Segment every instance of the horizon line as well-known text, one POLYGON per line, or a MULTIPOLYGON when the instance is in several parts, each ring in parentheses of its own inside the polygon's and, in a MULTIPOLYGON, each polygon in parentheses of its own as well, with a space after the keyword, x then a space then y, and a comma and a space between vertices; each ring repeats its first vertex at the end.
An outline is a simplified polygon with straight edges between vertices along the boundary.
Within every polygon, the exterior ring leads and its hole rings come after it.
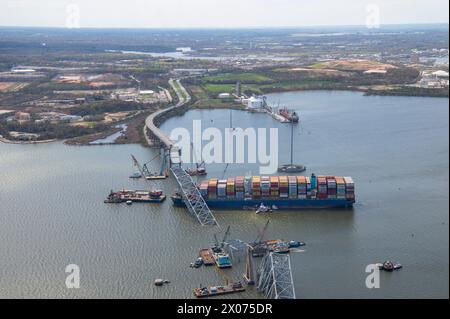
POLYGON ((75 28, 70 28, 63 26, 34 26, 12 25, 0 25, 0 28, 15 28, 56 29, 79 30, 100 29, 123 30, 222 30, 255 29, 290 29, 313 28, 318 28, 335 27, 339 28, 350 27, 366 28, 369 30, 378 30, 384 27, 395 26, 423 26, 444 25, 449 26, 449 22, 413 22, 409 23, 396 23, 380 24, 378 28, 367 28, 367 26, 363 24, 321 25, 308 25, 286 26, 207 26, 177 27, 114 27, 110 26, 106 27, 100 27, 90 26, 75 28))

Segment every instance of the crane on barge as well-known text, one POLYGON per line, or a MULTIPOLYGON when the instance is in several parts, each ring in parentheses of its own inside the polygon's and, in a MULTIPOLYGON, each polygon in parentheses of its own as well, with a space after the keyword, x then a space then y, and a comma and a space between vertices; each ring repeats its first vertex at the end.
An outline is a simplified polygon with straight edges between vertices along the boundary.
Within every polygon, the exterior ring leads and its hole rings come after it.
MULTIPOLYGON (((159 174, 157 173, 151 173, 148 167, 148 163, 149 164, 154 160, 160 156, 162 154, 158 154, 148 162, 143 165, 141 165, 134 155, 131 155, 131 156, 134 166, 136 166, 141 176, 142 177, 143 177, 147 180, 160 180, 168 178, 169 174, 166 168, 166 157, 164 154, 159 174)), ((133 175, 131 176, 137 176, 135 175, 137 174, 133 175)))
POLYGON ((189 168, 185 170, 188 175, 193 176, 202 176, 207 175, 206 166, 205 168, 205 163, 202 159, 199 163, 197 160, 194 149, 193 143, 191 143, 191 151, 193 154, 195 164, 195 168, 189 168))

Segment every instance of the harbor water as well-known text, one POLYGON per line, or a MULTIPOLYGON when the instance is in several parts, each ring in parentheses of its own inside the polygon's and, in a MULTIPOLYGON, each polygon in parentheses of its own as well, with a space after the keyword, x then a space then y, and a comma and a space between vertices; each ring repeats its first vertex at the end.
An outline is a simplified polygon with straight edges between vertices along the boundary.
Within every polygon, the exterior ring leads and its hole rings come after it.
MULTIPOLYGON (((256 215, 253 211, 218 211, 214 214, 223 231, 231 225, 231 237, 252 242, 270 217, 266 239, 305 240, 304 251, 291 254, 291 263, 297 298, 449 298, 449 184, 449 114, 448 99, 435 98, 366 96, 355 92, 326 92, 319 91, 275 94, 267 96, 269 103, 279 104, 298 111, 301 123, 295 127, 294 160, 307 166, 307 173, 353 176, 355 181, 357 202, 352 210, 307 210, 256 215), (381 272, 380 289, 367 289, 365 266, 386 260, 402 263, 404 269, 391 273, 381 272)), ((70 146, 58 143, 27 145, 0 144, 0 298, 193 298, 192 289, 201 285, 225 284, 226 279, 240 280, 245 260, 239 256, 234 257, 234 269, 218 272, 214 267, 195 269, 188 266, 196 258, 199 249, 213 245, 217 227, 203 227, 182 208, 174 208, 169 199, 161 205, 151 204, 116 205, 102 203, 111 189, 131 188, 146 189, 156 185, 169 195, 176 191, 176 183, 171 179, 149 183, 127 178, 135 171, 129 154, 146 163, 159 151, 134 145, 70 146), (80 289, 67 289, 65 267, 73 263, 80 267, 80 289), (156 278, 169 279, 171 283, 159 288, 152 285, 156 278)), ((279 164, 290 162, 290 126, 276 121, 268 115, 233 111, 233 127, 279 128, 279 164)), ((229 110, 192 110, 181 116, 169 119, 161 126, 166 133, 177 127, 192 128, 193 119, 201 119, 203 128, 214 127, 222 129, 229 126, 229 110)), ((208 177, 224 177, 258 173, 258 164, 213 164, 207 166, 208 177)), ((253 287, 241 294, 231 295, 224 298, 263 298, 253 287)), ((149 164, 154 172, 159 171, 159 162, 149 164)))

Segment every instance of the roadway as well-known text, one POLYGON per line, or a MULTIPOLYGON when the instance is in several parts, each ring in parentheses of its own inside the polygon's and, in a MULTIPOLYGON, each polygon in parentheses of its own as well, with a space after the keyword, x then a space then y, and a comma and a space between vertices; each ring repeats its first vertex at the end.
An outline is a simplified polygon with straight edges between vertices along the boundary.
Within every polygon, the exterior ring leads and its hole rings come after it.
POLYGON ((145 123, 144 130, 144 134, 148 144, 153 145, 147 134, 147 130, 149 130, 164 144, 167 149, 171 149, 174 145, 174 142, 169 139, 169 137, 164 134, 154 122, 155 119, 159 116, 174 109, 179 108, 183 106, 191 100, 191 97, 180 81, 180 79, 170 79, 169 83, 175 92, 178 98, 178 103, 168 108, 163 109, 153 113, 146 118, 145 123))

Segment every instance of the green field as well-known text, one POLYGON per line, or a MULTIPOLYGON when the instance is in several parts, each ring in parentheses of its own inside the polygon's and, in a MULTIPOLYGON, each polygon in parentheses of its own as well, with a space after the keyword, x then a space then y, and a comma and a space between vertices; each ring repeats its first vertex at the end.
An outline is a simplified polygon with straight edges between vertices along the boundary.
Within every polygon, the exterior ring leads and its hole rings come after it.
POLYGON ((234 91, 235 89, 235 85, 233 84, 206 84, 204 86, 208 92, 220 94, 221 93, 230 93, 234 91))
POLYGON ((253 73, 225 73, 213 76, 208 76, 202 79, 205 83, 220 84, 234 84, 238 81, 244 84, 256 84, 269 83, 273 82, 273 79, 267 76, 261 74, 253 73))

